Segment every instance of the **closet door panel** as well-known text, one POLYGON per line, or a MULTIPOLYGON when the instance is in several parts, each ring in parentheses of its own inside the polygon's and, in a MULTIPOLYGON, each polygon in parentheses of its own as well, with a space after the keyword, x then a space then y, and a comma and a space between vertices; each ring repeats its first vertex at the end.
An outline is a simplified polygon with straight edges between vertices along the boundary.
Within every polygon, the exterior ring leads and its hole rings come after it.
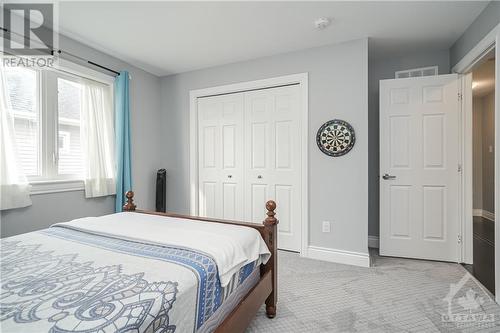
POLYGON ((301 177, 300 114, 300 93, 298 86, 288 86, 249 92, 245 93, 245 124, 246 132, 250 134, 245 136, 245 193, 252 198, 246 210, 246 218, 254 222, 261 222, 265 217, 265 211, 264 206, 266 201, 272 199, 277 203, 277 216, 280 221, 278 243, 279 248, 300 251, 301 233, 301 177))
POLYGON ((275 196, 276 202, 280 203, 276 210, 276 213, 279 217, 280 222, 278 226, 279 232, 284 233, 290 234, 292 231, 292 223, 291 223, 293 215, 293 194, 294 190, 292 185, 287 185, 275 184, 275 196))
POLYGON ((262 122, 253 122, 251 125, 251 133, 250 131, 251 139, 251 170, 264 170, 268 167, 267 156, 268 145, 267 143, 269 135, 268 132, 268 123, 262 122))
POLYGON ((232 219, 244 219, 243 202, 243 94, 238 94, 207 97, 198 99, 199 177, 199 215, 208 217, 232 219))
POLYGON ((223 101, 222 114, 220 119, 222 143, 221 179, 222 185, 222 197, 220 201, 222 213, 222 218, 241 220, 244 218, 244 158, 243 150, 244 142, 244 96, 242 93, 219 96, 217 97, 223 101))
POLYGON ((269 143, 271 135, 270 116, 273 107, 266 90, 258 90, 245 93, 245 139, 244 151, 245 197, 245 219, 257 223, 261 223, 266 217, 265 202, 274 196, 270 192, 269 183, 270 179, 269 175, 271 160, 271 151, 269 143))
POLYGON ((254 183, 250 184, 250 215, 249 220, 256 223, 261 223, 265 218, 266 214, 265 203, 269 198, 269 185, 263 182, 258 183, 254 183))
POLYGON ((213 216, 218 216, 218 209, 216 205, 217 199, 217 190, 218 184, 215 182, 208 181, 204 181, 201 185, 200 208, 200 215, 208 217, 213 216))
POLYGON ((273 140, 270 144, 273 150, 272 169, 272 177, 277 207, 276 213, 280 221, 278 228, 279 233, 278 246, 284 249, 300 251, 301 239, 301 222, 302 214, 301 191, 301 151, 300 138, 301 134, 300 127, 300 107, 301 103, 299 86, 291 86, 269 90, 274 107, 273 122, 273 140))
POLYGON ((238 184, 234 183, 224 182, 222 185, 223 198, 222 203, 223 205, 222 210, 224 219, 237 219, 239 206, 237 204, 238 188, 238 184))
POLYGON ((277 170, 289 170, 293 168, 292 159, 293 151, 292 143, 293 126, 293 122, 288 120, 282 121, 275 121, 275 166, 277 170))
POLYGON ((218 118, 220 113, 221 103, 215 100, 198 100, 199 115, 198 130, 198 144, 199 156, 198 160, 199 176, 199 216, 216 217, 220 215, 220 210, 216 204, 220 195, 219 175, 220 161, 220 127, 218 118))

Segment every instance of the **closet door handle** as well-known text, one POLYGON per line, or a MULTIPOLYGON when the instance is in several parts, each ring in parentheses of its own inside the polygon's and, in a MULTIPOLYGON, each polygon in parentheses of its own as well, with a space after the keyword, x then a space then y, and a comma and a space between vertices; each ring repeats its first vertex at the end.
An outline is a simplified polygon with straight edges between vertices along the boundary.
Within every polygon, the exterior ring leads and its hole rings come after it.
POLYGON ((258 179, 262 179, 263 178, 262 175, 258 175, 257 177, 258 179))

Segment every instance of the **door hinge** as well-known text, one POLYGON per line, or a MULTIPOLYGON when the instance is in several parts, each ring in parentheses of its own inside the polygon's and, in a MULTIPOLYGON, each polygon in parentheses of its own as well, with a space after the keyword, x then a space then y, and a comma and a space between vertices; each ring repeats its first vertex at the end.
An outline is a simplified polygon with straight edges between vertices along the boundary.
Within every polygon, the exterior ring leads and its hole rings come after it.
POLYGON ((458 95, 458 99, 459 101, 462 100, 463 96, 462 93, 459 92, 458 95))
POLYGON ((458 234, 457 239, 458 244, 461 244, 462 242, 462 237, 463 236, 459 235, 458 234))
POLYGON ((459 173, 462 172, 462 165, 460 164, 458 164, 458 166, 457 170, 459 173))

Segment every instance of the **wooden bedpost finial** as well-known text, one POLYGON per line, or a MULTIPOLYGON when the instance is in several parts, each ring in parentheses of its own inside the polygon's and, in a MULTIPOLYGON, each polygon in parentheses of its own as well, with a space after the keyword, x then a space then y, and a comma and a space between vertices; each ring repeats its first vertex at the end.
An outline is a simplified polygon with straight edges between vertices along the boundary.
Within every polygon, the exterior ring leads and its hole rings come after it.
POLYGON ((274 318, 276 315, 277 293, 278 288, 277 283, 277 235, 278 231, 277 226, 279 222, 275 217, 276 202, 270 200, 266 202, 267 216, 263 223, 265 229, 263 235, 265 241, 272 255, 264 267, 262 274, 271 273, 272 290, 265 302, 266 306, 266 315, 270 318, 274 318))
POLYGON ((268 226, 271 225, 275 225, 279 223, 279 222, 275 217, 276 213, 274 211, 276 208, 276 204, 273 200, 269 200, 266 204, 267 213, 267 217, 264 222, 264 225, 268 226))
POLYGON ((126 211, 135 211, 136 207, 136 206, 133 202, 134 192, 132 191, 127 191, 125 195, 126 199, 127 197, 126 203, 123 207, 123 210, 126 211))

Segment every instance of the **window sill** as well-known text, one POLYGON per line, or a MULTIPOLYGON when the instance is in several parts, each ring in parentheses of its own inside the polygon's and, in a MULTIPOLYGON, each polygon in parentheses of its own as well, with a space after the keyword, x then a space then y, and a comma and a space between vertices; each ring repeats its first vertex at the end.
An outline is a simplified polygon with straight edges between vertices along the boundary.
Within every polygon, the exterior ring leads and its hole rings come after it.
POLYGON ((33 181, 30 183, 32 187, 30 193, 32 195, 44 194, 53 193, 75 191, 80 191, 84 190, 84 184, 83 180, 48 180, 46 181, 33 181))

